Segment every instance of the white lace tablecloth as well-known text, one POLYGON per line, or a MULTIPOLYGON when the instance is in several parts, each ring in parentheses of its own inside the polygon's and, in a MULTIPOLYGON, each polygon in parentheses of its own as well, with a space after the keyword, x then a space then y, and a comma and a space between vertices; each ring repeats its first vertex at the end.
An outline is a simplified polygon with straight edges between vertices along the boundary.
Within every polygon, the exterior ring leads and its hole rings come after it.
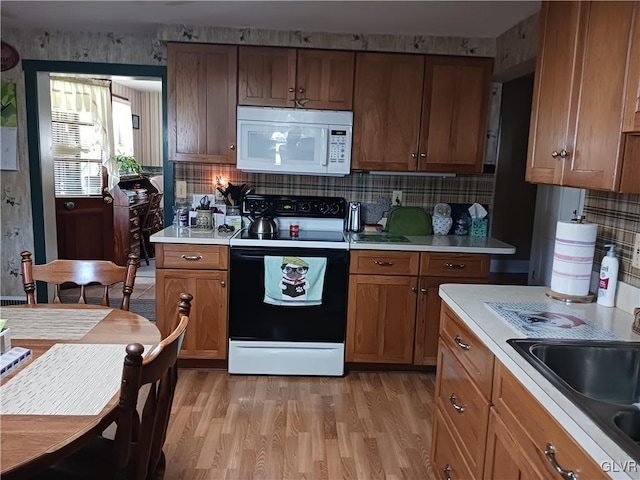
POLYGON ((126 345, 98 344, 55 344, 51 349, 28 365, 19 373, 0 388, 0 414, 7 415, 97 415, 119 390, 121 379, 126 345))
POLYGON ((113 309, 89 309, 41 308, 36 309, 24 308, 0 308, 0 318, 7 319, 7 325, 10 329, 12 339, 49 339, 80 340, 94 327, 110 313, 113 309))

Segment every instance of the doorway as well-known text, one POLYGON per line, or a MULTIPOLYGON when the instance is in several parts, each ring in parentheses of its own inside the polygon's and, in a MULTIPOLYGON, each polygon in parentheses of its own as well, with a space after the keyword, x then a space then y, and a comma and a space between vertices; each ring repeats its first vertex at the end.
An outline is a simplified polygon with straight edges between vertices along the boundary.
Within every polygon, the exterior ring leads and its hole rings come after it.
MULTIPOLYGON (((46 168, 46 157, 51 153, 46 151, 41 140, 40 131, 46 124, 46 117, 50 117, 50 105, 49 95, 43 95, 49 88, 49 76, 51 72, 70 74, 82 74, 109 77, 113 76, 155 78, 162 82, 162 120, 163 154, 162 165, 164 177, 164 197, 166 204, 173 204, 173 165, 168 163, 167 122, 166 102, 167 98, 167 78, 165 66, 130 65, 92 63, 23 60, 25 80, 27 119, 27 137, 29 152, 29 164, 34 241, 34 256, 36 264, 45 263, 58 258, 58 243, 57 239, 55 198, 52 166, 46 168)), ((113 235, 106 231, 101 240, 103 244, 111 241, 113 235)), ((38 301, 46 301, 47 293, 39 291, 38 301)), ((83 222, 78 221, 79 228, 89 230, 83 222)), ((170 217, 170 209, 165 208, 165 215, 170 217)), ((77 244, 82 245, 87 244, 85 239, 77 244)), ((108 222, 104 218, 99 220, 103 224, 108 222)))

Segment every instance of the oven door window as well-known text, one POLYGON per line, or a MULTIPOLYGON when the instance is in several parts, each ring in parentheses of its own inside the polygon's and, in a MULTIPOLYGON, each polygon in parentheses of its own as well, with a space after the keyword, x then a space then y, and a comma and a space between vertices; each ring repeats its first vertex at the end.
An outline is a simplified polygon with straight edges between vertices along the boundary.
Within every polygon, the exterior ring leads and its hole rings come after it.
POLYGON ((327 342, 343 342, 345 338, 348 286, 349 253, 345 250, 246 248, 244 249, 232 249, 230 271, 229 333, 232 340, 327 342), (326 258, 326 264, 321 302, 313 305, 275 305, 265 302, 265 256, 273 257, 277 256, 303 258, 326 258))

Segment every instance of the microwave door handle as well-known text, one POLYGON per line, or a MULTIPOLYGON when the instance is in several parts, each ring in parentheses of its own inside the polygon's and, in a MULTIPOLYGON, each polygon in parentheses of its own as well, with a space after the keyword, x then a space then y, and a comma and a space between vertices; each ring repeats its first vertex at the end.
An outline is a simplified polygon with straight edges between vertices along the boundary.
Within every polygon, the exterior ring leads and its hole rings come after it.
POLYGON ((330 132, 331 130, 331 126, 327 126, 329 127, 324 131, 328 132, 327 137, 325 144, 326 149, 326 153, 323 157, 323 159, 320 165, 324 167, 327 167, 329 163, 330 148, 331 136, 330 132))

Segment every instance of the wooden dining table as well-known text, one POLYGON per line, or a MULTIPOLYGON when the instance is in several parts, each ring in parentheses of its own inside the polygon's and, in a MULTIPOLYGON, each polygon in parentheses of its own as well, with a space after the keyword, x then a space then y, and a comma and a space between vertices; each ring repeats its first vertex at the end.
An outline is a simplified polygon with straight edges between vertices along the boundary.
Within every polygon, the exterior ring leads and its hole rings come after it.
MULTIPOLYGON (((8 320, 12 347, 24 347, 32 350, 31 358, 8 374, 0 383, 0 397, 4 403, 0 417, 1 434, 0 441, 0 473, 3 478, 26 478, 70 454, 100 433, 116 419, 120 378, 112 377, 108 385, 100 385, 114 393, 98 413, 75 415, 59 414, 6 414, 4 393, 14 391, 20 374, 38 374, 35 370, 45 368, 41 364, 58 348, 79 348, 88 357, 80 360, 91 365, 92 350, 111 349, 111 355, 117 355, 120 345, 124 363, 126 344, 139 343, 148 347, 157 344, 161 339, 161 335, 155 324, 140 315, 117 309, 91 305, 69 304, 38 304, 6 307, 0 308, 0 317, 8 320), (66 344, 85 344, 93 347, 67 347, 66 344)), ((96 381, 100 381, 100 372, 95 372, 96 381)), ((116 363, 115 367, 122 371, 122 363, 116 363)))

